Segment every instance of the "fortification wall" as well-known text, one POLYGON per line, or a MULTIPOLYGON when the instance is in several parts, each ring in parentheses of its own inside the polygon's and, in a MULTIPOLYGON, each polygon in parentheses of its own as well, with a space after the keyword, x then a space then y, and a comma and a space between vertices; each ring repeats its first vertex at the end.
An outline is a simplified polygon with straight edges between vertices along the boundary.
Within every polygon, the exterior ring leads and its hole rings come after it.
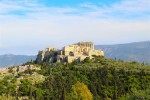
POLYGON ((76 60, 82 61, 87 57, 93 58, 92 57, 92 55, 103 56, 104 56, 104 52, 100 50, 94 50, 94 43, 92 42, 81 42, 71 45, 63 47, 62 50, 57 50, 54 48, 46 48, 45 51, 39 51, 37 58, 37 62, 41 62, 46 59, 49 59, 45 61, 55 61, 51 59, 55 58, 57 61, 58 62, 68 62, 68 63, 72 62, 76 60))

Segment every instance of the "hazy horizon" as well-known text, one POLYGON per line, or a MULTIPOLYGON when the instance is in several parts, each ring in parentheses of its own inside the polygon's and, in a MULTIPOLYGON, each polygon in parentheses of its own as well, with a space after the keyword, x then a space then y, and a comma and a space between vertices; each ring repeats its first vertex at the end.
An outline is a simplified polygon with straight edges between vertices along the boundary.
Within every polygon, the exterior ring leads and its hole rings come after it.
MULTIPOLYGON (((45 50, 45 48, 49 47, 53 47, 51 46, 44 46, 46 47, 42 47, 38 49, 36 48, 31 54, 27 53, 21 53, 23 52, 19 53, 14 53, 16 52, 12 53, 8 53, 10 52, 1 54, 0 55, 23 55, 30 56, 37 55, 39 50, 45 50)), ((121 44, 121 45, 125 44, 136 43, 146 42, 150 42, 150 40, 146 40, 148 41, 138 41, 125 43, 124 43, 110 44, 93 44, 96 45, 120 45, 121 44)), ((60 47, 52 46, 57 49, 62 49, 64 46, 69 45, 71 44, 65 44, 67 45, 59 46, 60 47)), ((86 42, 90 42, 88 41, 83 41, 86 42)), ((22 51, 21 49, 20 51, 22 51)), ((79 42, 80 42, 80 41, 79 40, 79 42)), ((91 40, 91 42, 92 42, 92 41, 91 40)), ((73 44, 73 43, 72 42, 72 44, 73 44)))
POLYGON ((117 44, 131 43, 133 42, 150 41, 150 1, 146 0, 112 0, 108 1, 104 0, 70 0, 72 1, 65 0, 56 2, 56 0, 13 0, 0 0, 0 55, 5 54, 9 54, 9 53, 13 54, 22 55, 34 55, 38 53, 38 50, 41 50, 49 46, 60 48, 67 45, 81 41, 93 41, 96 45, 117 44))

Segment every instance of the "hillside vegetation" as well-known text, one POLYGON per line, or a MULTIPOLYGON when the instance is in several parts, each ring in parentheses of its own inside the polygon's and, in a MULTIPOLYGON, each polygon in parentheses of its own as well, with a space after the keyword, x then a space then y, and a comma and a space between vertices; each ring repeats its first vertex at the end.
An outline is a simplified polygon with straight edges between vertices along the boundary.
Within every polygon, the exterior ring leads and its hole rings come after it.
POLYGON ((111 45, 96 45, 95 47, 96 49, 100 49, 104 50, 106 58, 107 56, 107 58, 111 58, 115 59, 113 58, 121 59, 127 61, 136 61, 141 62, 139 63, 145 62, 150 64, 150 41, 144 41, 146 42, 141 42, 129 43, 125 44, 111 45))
POLYGON ((60 64, 62 63, 56 64, 57 63, 52 64, 46 63, 36 64, 33 62, 29 62, 22 66, 29 66, 22 71, 17 67, 12 67, 8 69, 8 73, 2 77, 1 73, 0 86, 0 100, 16 100, 20 99, 31 100, 150 100, 150 66, 144 63, 140 64, 136 62, 125 62, 122 60, 111 59, 107 59, 103 57, 97 56, 93 56, 93 59, 86 58, 83 62, 77 63, 76 62, 70 63, 60 64), (35 66, 32 69, 31 66, 35 66))

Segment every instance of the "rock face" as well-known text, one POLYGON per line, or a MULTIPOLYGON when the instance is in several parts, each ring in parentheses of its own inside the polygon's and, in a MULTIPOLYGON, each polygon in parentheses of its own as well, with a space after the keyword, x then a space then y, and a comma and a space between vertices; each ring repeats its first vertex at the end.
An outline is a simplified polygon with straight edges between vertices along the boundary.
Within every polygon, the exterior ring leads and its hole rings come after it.
POLYGON ((44 49, 46 50, 39 51, 39 52, 37 56, 36 62, 38 63, 45 62, 54 63, 59 62, 57 63, 61 62, 63 63, 66 62, 70 63, 74 61, 75 61, 79 62, 84 60, 87 57, 92 58, 92 55, 103 56, 104 56, 104 52, 100 50, 94 50, 94 43, 92 42, 78 42, 80 43, 76 43, 68 46, 64 46, 61 50, 56 50, 58 49, 52 48, 51 47, 44 49))

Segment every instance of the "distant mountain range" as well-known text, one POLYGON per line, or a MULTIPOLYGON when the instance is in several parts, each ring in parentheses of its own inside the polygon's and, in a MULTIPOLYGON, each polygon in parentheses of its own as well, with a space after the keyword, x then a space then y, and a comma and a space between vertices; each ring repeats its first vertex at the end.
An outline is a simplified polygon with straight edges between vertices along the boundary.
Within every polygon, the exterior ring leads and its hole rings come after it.
MULTIPOLYGON (((150 41, 146 41, 144 42, 137 42, 124 44, 108 45, 95 45, 95 49, 100 49, 104 51, 105 55, 105 57, 110 58, 123 59, 121 60, 130 61, 145 62, 150 64, 150 41)), ((30 59, 35 60, 36 58, 36 56, 32 55, 34 56, 20 55, 7 54, 5 55, 0 55, 0 68, 4 67, 15 66, 20 65, 26 62, 32 60, 30 59)))
POLYGON ((143 42, 137 42, 124 44, 110 45, 95 45, 95 49, 100 49, 104 51, 105 53, 105 57, 109 58, 113 58, 120 59, 127 61, 136 61, 142 63, 140 62, 145 62, 150 64, 150 41, 147 41, 143 42))
POLYGON ((2 68, 7 67, 20 65, 28 61, 31 61, 31 59, 34 60, 36 59, 36 56, 32 56, 22 55, 16 55, 10 54, 6 54, 4 55, 0 55, 0 68, 2 68))

